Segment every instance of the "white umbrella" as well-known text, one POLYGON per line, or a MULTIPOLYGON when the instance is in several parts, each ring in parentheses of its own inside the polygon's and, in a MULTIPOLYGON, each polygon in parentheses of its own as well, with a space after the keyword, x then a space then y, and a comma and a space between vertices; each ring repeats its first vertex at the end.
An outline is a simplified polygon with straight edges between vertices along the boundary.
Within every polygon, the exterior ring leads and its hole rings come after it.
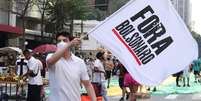
POLYGON ((0 48, 0 53, 2 53, 15 52, 22 53, 22 50, 20 48, 16 47, 2 47, 4 48, 0 48))

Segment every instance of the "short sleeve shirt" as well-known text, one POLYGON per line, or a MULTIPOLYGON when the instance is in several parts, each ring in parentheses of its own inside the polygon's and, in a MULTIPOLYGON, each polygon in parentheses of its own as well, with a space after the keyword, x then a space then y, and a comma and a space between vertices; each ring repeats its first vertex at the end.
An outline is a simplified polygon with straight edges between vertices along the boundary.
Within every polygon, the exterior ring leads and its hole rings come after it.
MULTIPOLYGON (((89 77, 87 72, 87 68, 85 62, 81 59, 72 54, 70 58, 71 59, 67 59, 61 58, 53 65, 49 66, 48 72, 49 72, 50 91, 49 100, 50 101, 81 101, 80 92, 80 84, 81 80, 89 80, 89 77)), ((46 59, 47 60, 54 54, 49 54, 46 59)))
MULTIPOLYGON (((97 72, 99 73, 94 73, 94 77, 93 80, 92 78, 93 82, 98 82, 105 81, 105 78, 104 73, 101 73, 97 72)), ((94 63, 94 67, 97 67, 99 71, 101 71, 105 72, 103 63, 98 59, 96 59, 94 63)))
POLYGON ((33 57, 31 57, 28 61, 28 66, 29 70, 31 70, 36 74, 37 72, 37 76, 33 77, 32 77, 29 76, 28 80, 29 78, 29 82, 28 83, 32 85, 42 85, 43 84, 41 74, 40 68, 42 68, 41 65, 42 64, 41 61, 33 57))

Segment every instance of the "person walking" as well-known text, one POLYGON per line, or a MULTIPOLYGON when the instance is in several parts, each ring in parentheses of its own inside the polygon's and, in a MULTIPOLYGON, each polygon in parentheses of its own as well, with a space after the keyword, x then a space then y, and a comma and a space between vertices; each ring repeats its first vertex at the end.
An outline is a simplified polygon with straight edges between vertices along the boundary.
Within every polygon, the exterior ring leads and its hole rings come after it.
POLYGON ((191 65, 187 66, 183 71, 183 87, 188 86, 189 87, 190 87, 190 83, 189 85, 190 79, 190 71, 191 65), (186 84, 187 82, 187 85, 186 84))
POLYGON ((126 90, 126 86, 124 84, 124 79, 125 75, 127 72, 125 71, 127 71, 125 67, 123 66, 124 65, 119 62, 118 66, 117 67, 119 71, 119 80, 118 78, 119 85, 120 89, 121 87, 122 92, 122 96, 119 101, 124 101, 125 94, 126 96, 126 100, 127 100, 129 96, 129 92, 126 90))
POLYGON ((138 88, 140 85, 137 81, 133 79, 131 75, 130 75, 128 71, 126 71, 126 73, 124 77, 124 84, 127 88, 128 86, 130 90, 129 101, 136 101, 137 99, 137 94, 136 94, 138 90, 138 88))
POLYGON ((109 101, 107 95, 106 81, 105 78, 105 72, 103 63, 105 62, 104 53, 105 52, 98 52, 96 55, 96 60, 94 62, 94 78, 95 78, 94 82, 100 83, 101 87, 101 95, 103 96, 104 100, 105 101, 109 101))
POLYGON ((183 73, 183 71, 179 71, 181 72, 178 72, 174 74, 176 77, 176 85, 177 87, 181 87, 179 83, 181 77, 183 73))
POLYGON ((26 75, 27 75, 29 81, 28 82, 28 92, 27 101, 40 101, 41 99, 41 90, 43 83, 42 81, 41 70, 43 67, 42 68, 42 63, 40 62, 41 61, 33 57, 31 52, 28 50, 24 50, 23 53, 25 57, 28 61, 28 65, 27 63, 29 69, 26 75))
POLYGON ((107 57, 107 60, 105 62, 105 69, 106 75, 105 75, 107 82, 108 80, 107 84, 107 88, 109 88, 112 74, 112 69, 113 71, 114 66, 113 62, 112 62, 110 57, 107 57))
POLYGON ((50 94, 48 99, 50 99, 47 101, 79 101, 81 100, 81 96, 80 91, 81 87, 80 84, 83 84, 88 94, 91 97, 91 101, 96 101, 96 96, 92 85, 89 79, 88 73, 87 72, 87 68, 85 62, 80 58, 74 55, 71 51, 71 49, 72 47, 80 44, 80 39, 78 38, 76 38, 72 40, 70 33, 66 32, 61 32, 56 35, 57 44, 57 51, 53 54, 49 54, 46 59, 48 67, 49 73, 49 84, 51 93, 50 94))
POLYGON ((193 61, 193 67, 192 68, 194 72, 195 78, 195 82, 194 80, 195 83, 200 82, 200 67, 201 63, 200 59, 197 59, 193 61))

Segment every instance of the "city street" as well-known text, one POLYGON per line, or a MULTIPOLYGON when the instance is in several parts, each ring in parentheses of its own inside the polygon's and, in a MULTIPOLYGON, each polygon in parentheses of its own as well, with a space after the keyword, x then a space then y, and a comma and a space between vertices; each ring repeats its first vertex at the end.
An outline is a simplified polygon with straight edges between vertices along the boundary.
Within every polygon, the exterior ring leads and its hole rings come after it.
MULTIPOLYGON (((173 95, 159 96, 151 96, 151 98, 149 99, 139 99, 136 101, 200 101, 201 97, 201 93, 198 93, 194 94, 173 94, 175 95, 171 94, 173 95)), ((118 101, 120 98, 120 96, 112 96, 114 97, 110 97, 110 101, 118 101)))
MULTIPOLYGON (((149 93, 151 94, 151 98, 147 99, 139 99, 136 101, 200 101, 201 97, 201 87, 200 83, 195 83, 193 78, 194 78, 193 74, 191 74, 191 78, 190 87, 176 87, 175 83, 175 79, 174 77, 170 77, 166 80, 160 85, 157 87, 157 91, 153 92, 154 91, 147 92, 146 89, 143 89, 143 92, 149 93)), ((117 78, 113 77, 111 85, 111 88, 108 89, 110 101, 118 101, 121 97, 121 93, 120 89, 117 84, 117 78)), ((180 82, 180 85, 184 83, 180 82)))
POLYGON ((201 19, 200 6, 201 0, 0 0, 0 101, 49 101, 82 101, 97 100, 106 101, 108 96, 109 101, 122 101, 122 96, 126 95, 123 101, 130 96, 129 100, 146 101, 201 101, 201 19))
MULTIPOLYGON (((149 99, 137 99, 137 101, 200 101, 201 97, 201 93, 196 93, 198 94, 185 94, 181 95, 177 94, 173 95, 161 96, 151 96, 151 98, 149 99)), ((109 101, 119 101, 120 97, 121 96, 110 96, 109 99, 109 101)), ((16 101, 14 100, 8 100, 11 101, 16 101)))

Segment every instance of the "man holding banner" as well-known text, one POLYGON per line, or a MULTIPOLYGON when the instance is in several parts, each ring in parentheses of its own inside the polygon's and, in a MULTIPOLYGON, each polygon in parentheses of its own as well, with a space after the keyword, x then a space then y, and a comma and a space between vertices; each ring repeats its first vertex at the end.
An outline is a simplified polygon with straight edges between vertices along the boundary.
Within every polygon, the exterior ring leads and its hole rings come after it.
POLYGON ((169 0, 131 0, 127 4, 120 9, 109 17, 104 21, 89 32, 90 35, 102 44, 109 50, 119 59, 129 72, 132 76, 136 80, 141 84, 151 86, 157 85, 161 83, 165 79, 172 74, 182 70, 187 66, 190 62, 198 57, 198 49, 196 41, 192 37, 190 33, 182 20, 177 13, 169 0))

